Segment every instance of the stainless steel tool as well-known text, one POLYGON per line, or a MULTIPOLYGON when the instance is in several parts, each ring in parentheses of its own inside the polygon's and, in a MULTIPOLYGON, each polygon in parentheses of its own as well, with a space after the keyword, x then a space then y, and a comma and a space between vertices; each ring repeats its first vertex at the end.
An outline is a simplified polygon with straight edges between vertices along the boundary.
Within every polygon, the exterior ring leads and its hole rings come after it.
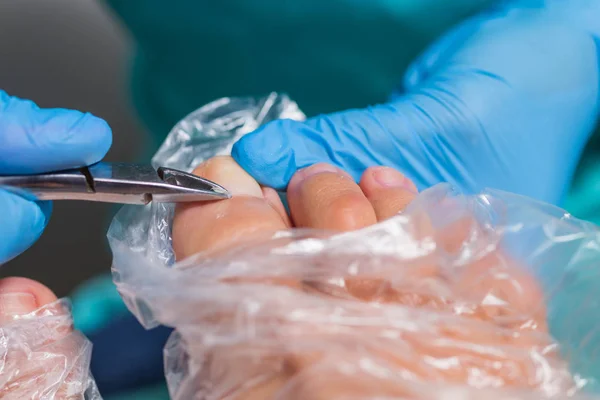
POLYGON ((39 200, 74 200, 143 205, 153 202, 168 203, 211 201, 230 198, 230 193, 223 187, 213 182, 182 171, 164 167, 155 169, 150 165, 144 165, 125 163, 113 163, 101 162, 88 167, 33 175, 22 175, 0 176, 0 187, 25 194, 29 193, 39 200))

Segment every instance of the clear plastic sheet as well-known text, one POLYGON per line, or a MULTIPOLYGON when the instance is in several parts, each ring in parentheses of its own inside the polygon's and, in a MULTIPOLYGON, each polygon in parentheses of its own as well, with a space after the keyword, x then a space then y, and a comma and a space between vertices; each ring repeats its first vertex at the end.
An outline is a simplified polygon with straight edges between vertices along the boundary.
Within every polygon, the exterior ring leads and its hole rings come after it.
POLYGON ((81 333, 73 330, 70 303, 66 300, 60 300, 43 307, 32 313, 12 318, 3 317, 0 326, 0 398, 8 400, 37 399, 84 400, 102 400, 89 370, 92 345, 81 333))
MULTIPOLYGON (((199 254, 176 264, 170 240, 174 206, 158 204, 121 209, 109 231, 115 281, 129 308, 147 328, 162 324, 177 328, 165 349, 165 369, 171 395, 173 399, 357 399, 503 399, 586 398, 597 387, 600 325, 597 315, 600 280, 597 276, 600 254, 599 232, 595 226, 572 218, 562 210, 510 194, 490 190, 475 196, 463 196, 444 184, 421 193, 400 216, 360 231, 336 235, 325 232, 306 230, 281 232, 270 239, 218 254, 199 254)), ((174 128, 153 163, 190 171, 210 156, 228 153, 235 139, 274 118, 304 118, 294 103, 286 97, 274 94, 262 100, 223 99, 197 110, 174 128)))

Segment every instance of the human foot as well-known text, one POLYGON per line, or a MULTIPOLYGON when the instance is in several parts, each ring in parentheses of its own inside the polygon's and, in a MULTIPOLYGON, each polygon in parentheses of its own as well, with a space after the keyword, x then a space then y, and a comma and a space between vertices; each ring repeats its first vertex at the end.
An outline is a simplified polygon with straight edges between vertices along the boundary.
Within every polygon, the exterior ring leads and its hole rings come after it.
POLYGON ((69 305, 63 301, 58 301, 53 292, 42 284, 25 278, 12 277, 0 279, 0 335, 2 339, 0 346, 1 357, 0 372, 0 399, 11 399, 47 398, 65 400, 81 399, 93 383, 89 374, 89 360, 91 353, 91 345, 84 336, 73 330, 69 305))
MULTIPOLYGON (((379 337, 383 327, 353 326, 338 327, 334 336, 330 330, 311 324, 297 327, 285 350, 279 349, 281 365, 277 371, 265 371, 265 365, 256 366, 256 374, 271 377, 263 382, 241 391, 240 400, 266 399, 292 386, 296 394, 286 391, 285 398, 334 398, 365 389, 365 384, 345 378, 339 386, 331 381, 318 383, 318 374, 306 380, 325 359, 340 364, 367 357, 388 363, 422 380, 464 384, 476 380, 483 386, 537 387, 543 384, 536 372, 534 352, 542 352, 554 364, 557 355, 548 350, 551 343, 546 331, 544 311, 535 307, 544 302, 536 282, 497 250, 485 257, 466 264, 460 269, 448 270, 431 259, 396 265, 398 272, 393 280, 347 274, 331 291, 329 281, 316 282, 299 279, 294 283, 282 278, 279 283, 292 289, 347 300, 349 296, 359 302, 430 310, 454 316, 449 320, 442 318, 420 332, 397 332, 397 340, 379 337), (314 349, 310 354, 293 348, 295 343, 313 343, 314 349), (454 363, 443 368, 433 363, 452 359, 454 363), (407 346, 404 352, 396 353, 393 348, 407 346), (506 349, 491 353, 480 349, 506 349), (378 345, 388 341, 387 351, 378 345), (349 336, 342 333, 349 329, 354 333, 349 336)), ((271 189, 261 187, 228 157, 217 157, 200 166, 195 172, 228 188, 233 194, 233 199, 210 203, 183 205, 176 213, 173 228, 173 246, 179 260, 200 252, 228 251, 256 239, 268 239, 276 232, 295 228, 310 228, 340 232, 360 229, 389 218, 402 211, 416 196, 415 186, 396 171, 380 167, 367 170, 358 185, 342 171, 327 165, 317 165, 298 172, 291 180, 287 192, 290 214, 288 218, 278 195, 271 189)), ((454 226, 438 232, 424 219, 417 239, 432 237, 439 247, 455 252, 469 235, 474 218, 458 220, 454 226)), ((248 376, 251 363, 238 363, 222 349, 211 354, 215 363, 225 367, 232 378, 248 376)), ((406 386, 390 385, 386 395, 405 393, 406 386)), ((273 282, 267 270, 263 282, 273 282)), ((292 329, 281 325, 281 331, 292 329)))
POLYGON ((344 171, 325 164, 318 164, 298 172, 291 181, 287 192, 290 214, 289 218, 277 193, 273 189, 262 187, 229 157, 215 157, 195 169, 195 174, 222 184, 232 192, 233 198, 229 200, 200 204, 189 204, 178 207, 173 226, 173 244, 178 260, 202 251, 212 251, 217 248, 231 248, 250 240, 268 237, 278 231, 293 228, 310 228, 334 231, 346 231, 363 228, 388 218, 400 212, 416 195, 416 187, 400 173, 390 168, 378 167, 367 170, 358 186, 344 171))
MULTIPOLYGON (((397 215, 417 196, 417 190, 413 183, 392 168, 376 167, 366 170, 358 185, 343 171, 325 164, 318 164, 300 171, 291 179, 287 194, 290 211, 289 217, 278 195, 273 189, 262 187, 229 157, 215 157, 199 166, 194 173, 223 185, 233 193, 232 199, 208 203, 192 203, 178 206, 173 225, 173 245, 178 261, 200 252, 212 253, 235 248, 249 242, 265 240, 277 232, 295 228, 308 228, 333 232, 343 232, 363 228, 397 215)), ((460 305, 461 313, 491 319, 501 314, 520 313, 531 314, 531 304, 540 303, 542 294, 533 279, 514 265, 509 265, 500 252, 494 251, 458 270, 445 271, 435 260, 419 259, 417 266, 400 268, 408 271, 402 275, 405 285, 396 284, 395 289, 382 280, 346 277, 345 288, 351 295, 364 301, 399 303, 414 306, 448 307, 452 299, 444 298, 437 293, 430 295, 417 295, 414 285, 420 281, 435 279, 443 280, 462 296, 479 305, 484 302, 484 298, 493 294, 498 301, 493 305, 470 310, 464 303, 460 305), (402 291, 401 286, 409 286, 409 294, 402 291)), ((426 216, 417 216, 417 240, 431 236, 439 246, 450 252, 456 252, 469 235, 477 222, 471 216, 463 217, 444 229, 434 230, 426 216)), ((543 325, 543 314, 537 322, 543 325)))

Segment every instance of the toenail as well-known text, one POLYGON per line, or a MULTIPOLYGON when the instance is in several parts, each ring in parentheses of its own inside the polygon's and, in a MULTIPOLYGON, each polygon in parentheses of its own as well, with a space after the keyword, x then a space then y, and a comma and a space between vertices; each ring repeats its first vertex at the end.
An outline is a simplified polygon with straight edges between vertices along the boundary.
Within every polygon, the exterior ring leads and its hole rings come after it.
POLYGON ((386 187, 403 187, 412 191, 413 187, 411 181, 399 172, 391 168, 387 167, 377 167, 373 172, 373 176, 376 182, 380 185, 386 187))
POLYGON ((302 175, 302 179, 306 179, 307 177, 321 173, 329 172, 330 173, 340 173, 341 171, 337 168, 331 165, 323 163, 319 163, 306 168, 301 170, 300 173, 302 175))
MULTIPOLYGON (((236 163, 233 160, 223 159, 219 163, 215 162, 212 170, 212 174, 211 178, 220 183, 229 190, 232 196, 246 196, 262 198, 262 191, 259 184, 244 170, 236 163)), ((214 163, 215 159, 209 161, 214 163)))
POLYGON ((0 316, 10 317, 14 317, 30 313, 38 309, 36 297, 30 293, 0 293, 0 316))
POLYGON ((349 174, 338 168, 328 164, 324 163, 319 163, 305 168, 297 171, 292 178, 288 187, 288 191, 293 191, 300 186, 301 183, 309 177, 322 173, 334 173, 344 178, 353 179, 349 174))

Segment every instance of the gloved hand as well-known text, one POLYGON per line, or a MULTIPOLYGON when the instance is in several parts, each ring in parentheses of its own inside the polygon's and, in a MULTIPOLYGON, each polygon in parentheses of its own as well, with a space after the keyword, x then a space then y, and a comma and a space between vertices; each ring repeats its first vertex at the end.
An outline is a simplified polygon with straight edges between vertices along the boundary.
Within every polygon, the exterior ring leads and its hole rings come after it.
POLYGON ((443 181, 451 183, 468 193, 490 187, 522 194, 553 203, 561 202, 582 152, 597 119, 600 99, 600 2, 596 0, 521 0, 501 2, 497 7, 462 24, 444 36, 415 63, 406 75, 403 92, 394 94, 388 104, 316 117, 303 122, 284 120, 273 122, 242 138, 233 148, 233 157, 262 184, 279 189, 285 188, 295 170, 320 162, 333 163, 349 172, 357 179, 367 167, 375 165, 392 166, 402 171, 422 189, 443 181))
MULTIPOLYGON (((89 114, 62 109, 40 109, 33 102, 12 97, 0 90, 0 174, 25 174, 45 172, 86 166, 101 160, 112 144, 112 133, 106 122, 89 114)), ((38 239, 48 222, 51 212, 51 202, 37 202, 31 199, 25 198, 0 188, 0 264, 8 261, 28 248, 38 239)))

